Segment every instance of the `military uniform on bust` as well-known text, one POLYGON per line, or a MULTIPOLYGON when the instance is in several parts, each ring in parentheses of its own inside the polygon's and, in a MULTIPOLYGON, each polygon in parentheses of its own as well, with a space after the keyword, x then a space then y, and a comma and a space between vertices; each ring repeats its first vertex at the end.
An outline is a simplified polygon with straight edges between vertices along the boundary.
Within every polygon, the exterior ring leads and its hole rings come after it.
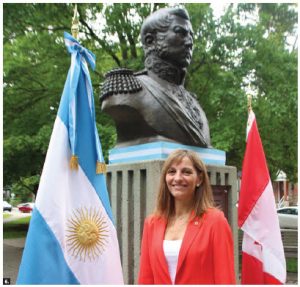
POLYGON ((133 145, 158 141, 167 141, 202 147, 210 147, 210 136, 208 122, 205 114, 194 95, 186 90, 183 85, 187 67, 191 60, 193 42, 191 25, 186 12, 181 9, 163 9, 156 12, 157 16, 153 20, 151 15, 145 21, 142 27, 142 40, 145 53, 145 70, 137 73, 127 69, 116 69, 107 73, 102 88, 100 97, 102 110, 113 117, 116 124, 117 132, 117 147, 133 145), (163 32, 158 32, 157 23, 163 32))
POLYGON ((135 74, 131 71, 127 69, 118 69, 112 71, 106 75, 106 79, 102 86, 102 92, 100 98, 102 102, 102 110, 111 115, 116 124, 118 137, 117 146, 126 146, 134 144, 138 144, 161 140, 178 142, 183 144, 208 147, 210 146, 210 141, 208 123, 204 113, 193 94, 189 93, 182 85, 173 84, 153 75, 150 78, 151 71, 142 73, 135 74))

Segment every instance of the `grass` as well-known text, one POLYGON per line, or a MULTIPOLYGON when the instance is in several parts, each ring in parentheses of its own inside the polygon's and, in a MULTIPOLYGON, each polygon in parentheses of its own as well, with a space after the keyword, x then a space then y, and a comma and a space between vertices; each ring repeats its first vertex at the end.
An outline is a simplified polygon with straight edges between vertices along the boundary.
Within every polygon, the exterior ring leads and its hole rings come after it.
POLYGON ((7 213, 3 213, 3 219, 6 219, 12 216, 11 214, 7 213))
POLYGON ((4 239, 8 239, 21 238, 26 237, 28 229, 31 216, 26 217, 22 218, 9 222, 3 224, 3 237, 4 239))
POLYGON ((296 273, 298 272, 298 259, 296 258, 287 258, 286 261, 287 268, 287 272, 296 273))

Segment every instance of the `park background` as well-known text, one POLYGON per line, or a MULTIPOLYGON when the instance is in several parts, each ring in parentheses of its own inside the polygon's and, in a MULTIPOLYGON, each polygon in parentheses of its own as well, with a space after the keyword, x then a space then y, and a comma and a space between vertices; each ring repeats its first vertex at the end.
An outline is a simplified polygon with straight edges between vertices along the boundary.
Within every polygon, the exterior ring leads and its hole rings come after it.
MULTIPOLYGON (((182 4, 189 12, 195 36, 193 57, 185 84, 186 88, 197 95, 200 103, 206 113, 209 122, 213 147, 226 151, 226 164, 241 169, 245 147, 247 112, 247 93, 253 94, 252 107, 255 112, 272 180, 276 180, 278 171, 284 171, 291 186, 297 186, 297 118, 298 8, 297 4, 259 3, 245 3, 226 5, 222 14, 216 17, 213 7, 207 3, 182 4)), ((63 42, 63 31, 70 31, 74 6, 70 4, 22 4, 3 4, 3 174, 4 196, 8 198, 13 205, 34 200, 67 72, 70 64, 70 58, 63 42)), ((168 4, 144 4, 132 3, 108 5, 95 4, 78 4, 80 26, 79 41, 96 55, 96 69, 91 75, 94 88, 97 124, 105 157, 107 161, 109 149, 114 147, 116 140, 116 132, 113 121, 101 111, 99 102, 100 86, 106 72, 116 67, 126 67, 137 71, 143 69, 143 54, 139 33, 142 22, 151 12, 168 4)))

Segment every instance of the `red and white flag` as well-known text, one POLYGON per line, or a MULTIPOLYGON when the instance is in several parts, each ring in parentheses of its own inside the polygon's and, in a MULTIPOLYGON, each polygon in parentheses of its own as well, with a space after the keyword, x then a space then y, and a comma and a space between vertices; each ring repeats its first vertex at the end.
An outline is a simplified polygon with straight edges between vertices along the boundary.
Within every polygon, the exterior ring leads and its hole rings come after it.
POLYGON ((242 265, 241 284, 284 284, 286 280, 286 265, 278 218, 276 210, 275 199, 262 144, 256 122, 255 115, 251 109, 249 114, 247 130, 247 142, 242 171, 242 179, 238 210, 238 225, 243 230, 244 234, 242 246, 242 265))

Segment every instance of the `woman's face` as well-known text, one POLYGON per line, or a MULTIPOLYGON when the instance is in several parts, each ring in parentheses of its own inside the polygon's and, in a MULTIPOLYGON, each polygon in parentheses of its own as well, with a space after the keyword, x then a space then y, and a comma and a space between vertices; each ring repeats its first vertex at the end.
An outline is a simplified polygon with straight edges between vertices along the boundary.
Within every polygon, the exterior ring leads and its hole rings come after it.
POLYGON ((167 171, 165 180, 170 193, 171 193, 176 200, 185 201, 189 201, 193 199, 195 190, 197 185, 202 184, 199 176, 191 161, 188 157, 184 157, 181 161, 171 164, 170 168, 167 171))

